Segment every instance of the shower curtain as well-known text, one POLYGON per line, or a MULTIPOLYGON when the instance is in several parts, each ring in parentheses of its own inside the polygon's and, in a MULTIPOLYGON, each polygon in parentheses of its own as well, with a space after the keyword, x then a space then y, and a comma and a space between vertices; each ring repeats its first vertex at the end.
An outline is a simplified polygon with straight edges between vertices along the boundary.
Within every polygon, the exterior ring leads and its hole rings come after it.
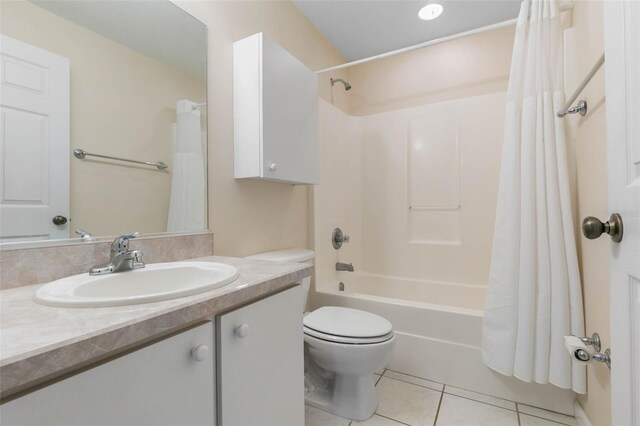
POLYGON ((496 371, 528 382, 549 383, 581 393, 586 391, 585 366, 573 362, 564 347, 563 336, 572 334, 584 336, 582 299, 571 204, 566 147, 563 120, 556 117, 556 113, 564 104, 562 30, 558 6, 554 0, 523 0, 517 25, 509 83, 499 190, 488 291, 483 325, 482 356, 485 364, 496 371))
POLYGON ((199 109, 194 108, 197 104, 187 100, 177 101, 177 109, 176 126, 172 172, 172 185, 167 228, 167 232, 199 231, 206 229, 206 207, 205 162, 199 109))

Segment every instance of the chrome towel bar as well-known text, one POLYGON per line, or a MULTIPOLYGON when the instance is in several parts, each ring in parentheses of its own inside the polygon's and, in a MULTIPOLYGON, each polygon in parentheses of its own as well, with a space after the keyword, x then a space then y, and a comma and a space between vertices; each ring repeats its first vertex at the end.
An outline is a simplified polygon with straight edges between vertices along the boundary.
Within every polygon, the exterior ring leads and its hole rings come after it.
POLYGON ((139 164, 141 164, 155 167, 159 170, 165 170, 169 167, 166 164, 160 161, 156 162, 149 162, 122 158, 110 156, 91 153, 86 152, 82 149, 74 149, 73 154, 76 158, 80 159, 84 159, 86 156, 90 156, 108 159, 139 164))
POLYGON ((604 52, 586 77, 576 89, 573 94, 566 103, 564 107, 557 113, 557 117, 562 118, 569 113, 570 114, 579 113, 583 116, 587 113, 587 105, 586 101, 580 101, 576 107, 571 108, 571 105, 575 102, 577 98, 595 74, 605 62, 604 52))

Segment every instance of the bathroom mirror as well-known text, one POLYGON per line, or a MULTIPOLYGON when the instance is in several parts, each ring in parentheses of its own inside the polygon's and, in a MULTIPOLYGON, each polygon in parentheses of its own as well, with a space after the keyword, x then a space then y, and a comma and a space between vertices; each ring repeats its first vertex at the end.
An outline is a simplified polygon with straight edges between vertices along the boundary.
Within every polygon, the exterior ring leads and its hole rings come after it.
POLYGON ((1 69, 0 244, 79 238, 75 231, 80 229, 97 237, 136 231, 150 233, 203 231, 207 229, 206 170, 206 87, 207 27, 170 1, 33 1, 17 0, 1 4, 1 69))

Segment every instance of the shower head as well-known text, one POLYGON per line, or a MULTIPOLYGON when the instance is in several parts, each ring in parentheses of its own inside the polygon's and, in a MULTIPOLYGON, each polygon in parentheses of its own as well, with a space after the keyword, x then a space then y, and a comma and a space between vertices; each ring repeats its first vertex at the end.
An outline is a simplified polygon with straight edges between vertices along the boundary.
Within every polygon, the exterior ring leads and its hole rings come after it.
POLYGON ((341 83, 345 86, 345 90, 347 91, 351 89, 351 84, 346 81, 340 78, 335 79, 331 78, 330 81, 331 85, 333 86, 336 82, 340 82, 341 83))

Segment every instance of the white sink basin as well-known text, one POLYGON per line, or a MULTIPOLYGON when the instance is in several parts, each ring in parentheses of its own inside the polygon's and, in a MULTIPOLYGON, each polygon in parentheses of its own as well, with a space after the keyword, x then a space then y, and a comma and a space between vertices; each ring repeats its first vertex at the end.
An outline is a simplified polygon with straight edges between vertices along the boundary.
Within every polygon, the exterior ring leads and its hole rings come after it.
POLYGON ((44 305, 58 307, 78 307, 82 308, 118 306, 154 302, 187 296, 219 288, 233 282, 238 276, 238 270, 231 265, 209 262, 172 262, 166 263, 149 264, 140 269, 103 275, 92 276, 87 273, 72 276, 51 282, 38 289, 35 296, 35 302, 44 305))

